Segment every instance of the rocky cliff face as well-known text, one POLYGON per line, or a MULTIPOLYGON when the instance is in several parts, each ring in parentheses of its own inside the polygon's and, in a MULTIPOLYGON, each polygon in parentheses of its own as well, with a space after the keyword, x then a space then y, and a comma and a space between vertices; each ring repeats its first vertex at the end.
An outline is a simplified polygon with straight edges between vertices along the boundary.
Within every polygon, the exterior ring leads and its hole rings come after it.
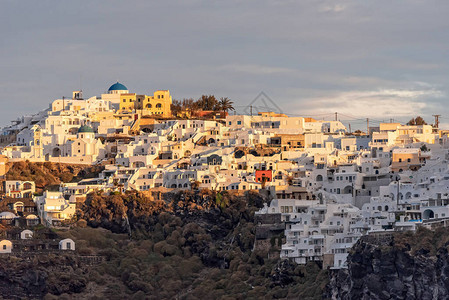
POLYGON ((77 255, 66 253, 58 253, 28 253, 4 255, 0 256, 0 299, 41 299, 48 293, 56 295, 60 295, 64 293, 79 293, 87 286, 87 279, 85 275, 88 270, 88 263, 82 263, 77 255))
POLYGON ((379 238, 373 237, 362 238, 354 247, 348 258, 348 269, 331 272, 327 297, 333 299, 449 299, 449 261, 447 235, 447 230, 436 234, 426 230, 413 235, 399 235, 379 238))

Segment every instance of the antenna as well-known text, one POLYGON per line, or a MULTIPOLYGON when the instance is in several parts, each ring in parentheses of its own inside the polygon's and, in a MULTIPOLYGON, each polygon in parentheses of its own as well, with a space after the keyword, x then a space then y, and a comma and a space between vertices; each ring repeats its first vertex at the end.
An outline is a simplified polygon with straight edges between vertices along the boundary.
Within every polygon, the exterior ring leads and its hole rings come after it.
POLYGON ((369 136, 369 118, 366 119, 367 123, 367 136, 369 136))

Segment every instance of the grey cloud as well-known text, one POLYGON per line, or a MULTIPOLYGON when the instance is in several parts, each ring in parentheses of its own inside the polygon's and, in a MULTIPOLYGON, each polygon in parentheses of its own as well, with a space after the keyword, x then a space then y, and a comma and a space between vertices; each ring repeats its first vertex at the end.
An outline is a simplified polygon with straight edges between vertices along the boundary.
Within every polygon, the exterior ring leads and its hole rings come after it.
MULTIPOLYGON (((449 78, 448 61, 449 42, 447 38, 449 5, 448 1, 324 1, 160 1, 8 1, 4 1, 0 16, 0 33, 2 37, 0 51, 0 101, 4 106, 0 113, 0 125, 6 125, 12 118, 47 107, 52 100, 79 88, 80 75, 86 96, 100 95, 117 79, 123 82, 134 92, 149 93, 156 89, 170 89, 175 98, 198 97, 205 92, 230 97, 242 109, 262 90, 279 102, 279 106, 293 114, 308 112, 338 109, 338 104, 331 108, 314 99, 333 99, 336 104, 343 95, 383 90, 410 91, 433 90, 440 92, 443 97, 427 94, 421 96, 418 102, 427 104, 403 113, 423 113, 429 118, 435 108, 442 114, 449 114, 445 100, 449 78), (419 86, 419 81, 429 87, 419 86)), ((360 110, 352 113, 366 118, 371 112, 360 110)), ((391 99, 399 103, 405 98, 392 94, 391 99)))

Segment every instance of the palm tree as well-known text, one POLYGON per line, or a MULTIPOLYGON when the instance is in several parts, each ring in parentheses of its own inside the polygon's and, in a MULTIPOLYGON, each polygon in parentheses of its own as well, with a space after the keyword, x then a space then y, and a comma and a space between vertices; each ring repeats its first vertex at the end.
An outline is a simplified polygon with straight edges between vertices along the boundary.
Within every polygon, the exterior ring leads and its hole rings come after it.
POLYGON ((233 106, 234 103, 227 97, 221 97, 219 102, 219 106, 220 108, 224 113, 224 115, 230 110, 234 111, 235 110, 233 106))
POLYGON ((219 193, 216 194, 216 202, 217 206, 218 206, 222 209, 223 209, 228 206, 230 202, 228 197, 226 196, 228 195, 224 195, 219 192, 219 193))

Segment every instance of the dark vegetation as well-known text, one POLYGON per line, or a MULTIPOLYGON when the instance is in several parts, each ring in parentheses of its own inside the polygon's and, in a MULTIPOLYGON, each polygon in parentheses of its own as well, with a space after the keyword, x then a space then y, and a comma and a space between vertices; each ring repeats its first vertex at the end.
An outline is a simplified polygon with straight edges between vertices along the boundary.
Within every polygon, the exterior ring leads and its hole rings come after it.
POLYGON ((202 95, 198 100, 190 99, 177 100, 173 100, 171 107, 172 113, 175 115, 180 112, 184 110, 189 110, 193 112, 198 111, 207 111, 226 112, 234 110, 233 103, 230 99, 226 97, 222 97, 218 99, 213 95, 202 95))
MULTIPOLYGON (((100 255, 106 258, 103 263, 92 268, 84 277, 86 281, 95 286, 95 295, 100 298, 117 299, 234 299, 285 298, 320 299, 322 291, 327 283, 327 274, 315 264, 310 264, 305 267, 287 261, 281 262, 278 258, 268 259, 266 251, 252 251, 255 239, 254 211, 266 201, 256 193, 248 193, 244 196, 227 193, 217 193, 209 191, 187 191, 173 194, 166 194, 164 200, 156 200, 142 193, 129 193, 122 195, 107 195, 93 194, 89 196, 79 216, 78 227, 59 234, 74 239, 77 244, 77 251, 83 255, 100 255)), ((87 286, 81 295, 90 289, 87 286)))
POLYGON ((436 256, 440 250, 445 249, 449 252, 449 229, 447 228, 441 227, 434 230, 430 230, 423 227, 419 227, 415 233, 411 232, 406 232, 394 235, 394 241, 393 246, 395 249, 404 251, 408 252, 412 255, 422 254, 428 256, 436 256))
POLYGON ((36 190, 41 191, 58 185, 62 182, 67 182, 78 181, 83 179, 96 177, 104 168, 103 166, 99 165, 92 166, 56 163, 47 162, 41 163, 34 163, 27 161, 25 161, 10 163, 9 169, 6 175, 6 180, 11 180, 34 181, 36 185, 36 190))
MULTIPOLYGON (((328 281, 328 274, 313 263, 306 266, 300 266, 287 261, 280 261, 275 255, 267 256, 271 249, 253 251, 255 239, 254 212, 268 201, 255 192, 248 192, 244 195, 225 192, 219 193, 207 190, 194 190, 163 194, 161 200, 154 199, 147 193, 129 192, 125 194, 106 195, 99 193, 89 195, 70 229, 53 230, 59 237, 55 239, 72 238, 76 243, 76 252, 24 253, 0 257, 0 294, 8 298, 83 299, 277 299, 281 298, 310 299, 321 299, 323 290, 328 281)), ((28 164, 29 170, 19 165, 12 167, 13 171, 28 179, 41 175, 42 169, 51 170, 43 165, 28 164)), ((273 242, 272 247, 277 247, 281 237, 273 242)), ((65 168, 55 173, 60 175, 65 172, 65 168)), ((49 180, 61 180, 57 176, 49 180)), ((46 228, 34 228, 39 232, 46 228)), ((52 164, 51 169, 60 167, 52 164)))
POLYGON ((418 116, 416 117, 411 119, 407 124, 408 125, 427 125, 427 123, 422 117, 418 116))

